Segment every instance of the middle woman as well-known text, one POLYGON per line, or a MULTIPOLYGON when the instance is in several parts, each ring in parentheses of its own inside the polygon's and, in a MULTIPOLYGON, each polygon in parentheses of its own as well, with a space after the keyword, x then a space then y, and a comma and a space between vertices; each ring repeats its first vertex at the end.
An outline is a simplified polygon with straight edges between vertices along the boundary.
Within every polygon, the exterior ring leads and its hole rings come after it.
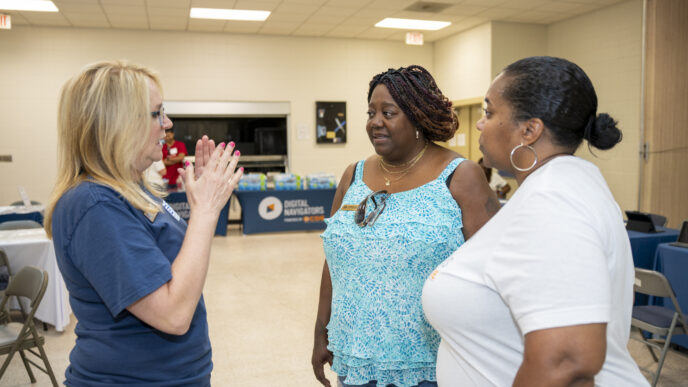
POLYGON ((440 337, 424 318, 421 303, 421 292, 425 280, 432 270, 478 230, 500 208, 496 196, 490 189, 480 166, 433 142, 450 140, 459 126, 450 101, 444 96, 427 70, 419 66, 409 66, 377 74, 369 84, 367 133, 376 153, 348 167, 341 178, 326 231, 322 234, 326 259, 323 270, 312 363, 316 377, 325 386, 331 385, 324 375, 324 363, 330 363, 342 386, 435 386, 435 363, 440 337))

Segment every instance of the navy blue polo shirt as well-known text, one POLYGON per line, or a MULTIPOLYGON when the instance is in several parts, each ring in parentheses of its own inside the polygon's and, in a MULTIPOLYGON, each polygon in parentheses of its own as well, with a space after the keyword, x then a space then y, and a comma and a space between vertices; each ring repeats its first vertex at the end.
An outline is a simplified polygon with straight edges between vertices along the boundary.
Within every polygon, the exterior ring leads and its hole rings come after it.
POLYGON ((66 192, 56 205, 52 222, 54 243, 58 264, 68 289, 71 308, 78 321, 75 330, 76 344, 70 355, 70 364, 65 373, 67 386, 82 386, 148 385, 163 386, 209 386, 212 367, 211 352, 204 301, 201 297, 188 332, 180 336, 166 334, 142 322, 125 308, 159 288, 172 278, 171 265, 180 250, 186 230, 186 223, 163 201, 163 209, 153 220, 121 197, 117 192, 106 186, 87 181, 66 192))

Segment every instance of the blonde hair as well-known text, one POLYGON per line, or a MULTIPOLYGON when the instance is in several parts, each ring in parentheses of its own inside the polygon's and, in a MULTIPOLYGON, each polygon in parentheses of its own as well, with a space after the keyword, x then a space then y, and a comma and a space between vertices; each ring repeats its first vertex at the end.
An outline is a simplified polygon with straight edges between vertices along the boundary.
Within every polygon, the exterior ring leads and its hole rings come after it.
POLYGON ((158 213, 161 206, 145 192, 141 184, 155 196, 161 197, 165 194, 146 180, 141 172, 136 169, 136 162, 144 148, 150 132, 151 116, 149 81, 153 82, 161 89, 157 75, 150 69, 123 61, 107 61, 89 65, 64 85, 61 92, 58 113, 58 177, 47 210, 44 224, 48 236, 52 236, 52 217, 56 204, 65 192, 87 179, 112 188, 136 208, 145 212, 158 213))

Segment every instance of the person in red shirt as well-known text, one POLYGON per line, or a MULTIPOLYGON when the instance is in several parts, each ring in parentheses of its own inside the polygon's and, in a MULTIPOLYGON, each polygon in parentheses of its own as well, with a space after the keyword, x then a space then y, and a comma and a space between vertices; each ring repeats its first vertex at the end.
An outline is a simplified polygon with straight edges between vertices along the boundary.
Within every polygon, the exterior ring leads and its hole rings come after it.
POLYGON ((166 172, 163 176, 163 179, 167 179, 168 188, 177 188, 177 180, 179 176, 177 168, 183 168, 183 162, 184 158, 188 153, 185 145, 183 142, 174 140, 174 130, 171 128, 165 130, 165 144, 162 149, 163 155, 162 159, 166 167, 166 172))

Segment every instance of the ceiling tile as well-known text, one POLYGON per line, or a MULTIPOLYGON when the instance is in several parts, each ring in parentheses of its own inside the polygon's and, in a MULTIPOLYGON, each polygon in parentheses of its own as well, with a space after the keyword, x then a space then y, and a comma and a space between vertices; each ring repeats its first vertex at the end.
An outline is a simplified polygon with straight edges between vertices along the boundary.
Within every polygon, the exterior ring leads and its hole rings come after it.
POLYGON ((441 13, 444 14, 465 16, 472 16, 478 13, 489 9, 489 7, 481 6, 470 5, 466 5, 460 4, 462 5, 456 5, 446 9, 441 13))
POLYGON ((266 21, 261 27, 258 31, 258 33, 265 34, 277 34, 288 35, 299 27, 301 23, 291 22, 270 22, 266 21))
POLYGON ((353 8, 359 8, 359 9, 370 3, 370 0, 328 0, 325 5, 328 6, 344 7, 353 8))
POLYGON ((366 8, 373 9, 381 9, 395 11, 399 11, 404 9, 408 7, 418 0, 373 0, 366 8))
POLYGON ((80 12, 84 13, 102 11, 102 7, 97 3, 93 4, 87 3, 68 3, 58 7, 60 12, 80 12))
POLYGON ((190 8, 191 0, 147 0, 146 2, 149 7, 159 7, 180 8, 190 8))
POLYGON ((546 12, 556 12, 563 13, 573 11, 582 6, 578 3, 576 3, 552 1, 547 3, 546 3, 534 8, 534 10, 546 12))
POLYGON ((202 8, 208 8, 229 9, 234 9, 236 1, 234 0, 191 0, 191 7, 202 8))
POLYGON ((305 21, 310 15, 307 14, 295 13, 296 14, 280 12, 275 12, 270 15, 265 21, 286 22, 290 22, 299 23, 305 21))
POLYGON ((356 36, 359 38, 376 39, 385 39, 389 36, 393 35, 396 31, 392 29, 372 27, 356 36))
POLYGON ((62 14, 58 13, 34 12, 22 12, 22 16, 32 25, 53 26, 70 26, 69 22, 62 14))
POLYGON ((118 21, 111 21, 110 23, 113 28, 130 29, 142 29, 149 30, 149 25, 147 21, 143 22, 139 21, 116 20, 118 21))
POLYGON ((261 27, 263 23, 255 21, 227 21, 224 28, 224 32, 249 33, 257 33, 261 27))
POLYGON ((487 10, 480 12, 474 16, 488 18, 491 20, 502 20, 508 17, 515 16, 527 11, 511 9, 506 9, 497 7, 495 8, 491 8, 487 10))
POLYGON ((320 7, 319 5, 305 4, 287 4, 283 3, 275 9, 274 13, 279 13, 281 12, 293 14, 305 14, 309 15, 317 11, 320 7))
POLYGON ((334 27, 330 24, 324 24, 308 23, 303 25, 302 25, 293 32, 294 35, 302 35, 317 36, 321 36, 330 31, 334 27))
POLYGON ((484 6, 489 7, 498 6, 507 2, 509 0, 466 0, 461 3, 463 5, 469 5, 484 6))
POLYGON ((182 18, 187 19, 189 16, 189 10, 181 8, 172 8, 154 7, 150 7, 146 10, 149 16, 150 17, 154 16, 162 18, 168 17, 173 18, 182 18))
POLYGON ((280 0, 238 0, 234 6, 233 9, 252 10, 259 10, 272 11, 280 4, 280 0))
POLYGON ((105 5, 104 3, 103 8, 107 15, 127 15, 146 14, 146 7, 144 6, 118 5, 120 4, 114 5, 105 5))
POLYGON ((159 30, 185 30, 187 26, 188 21, 186 18, 168 17, 156 17, 150 16, 149 19, 150 28, 153 30, 161 29, 159 30))
POLYGON ((353 25, 339 25, 327 33, 327 36, 338 37, 354 37, 370 28, 369 26, 353 25))
POLYGON ((223 31, 226 21, 222 20, 198 19, 189 19, 189 22, 187 28, 190 31, 212 31, 219 32, 223 31))
POLYGON ((502 4, 500 4, 499 8, 518 9, 522 9, 526 10, 528 9, 532 9, 543 4, 548 3, 549 0, 510 0, 502 4))
POLYGON ((104 7, 111 6, 135 6, 144 7, 146 4, 145 0, 99 0, 99 1, 104 7))

